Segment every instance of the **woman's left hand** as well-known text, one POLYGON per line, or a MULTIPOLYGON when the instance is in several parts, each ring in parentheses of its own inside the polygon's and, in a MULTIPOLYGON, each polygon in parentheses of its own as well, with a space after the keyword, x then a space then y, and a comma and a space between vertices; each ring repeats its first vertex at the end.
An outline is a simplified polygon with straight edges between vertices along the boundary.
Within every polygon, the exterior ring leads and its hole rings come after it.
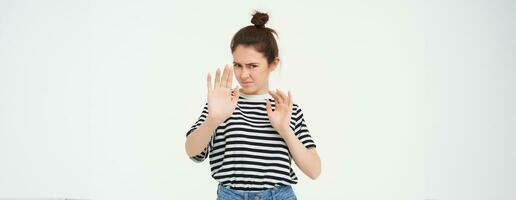
POLYGON ((269 94, 274 98, 275 102, 275 109, 273 112, 271 104, 268 99, 266 102, 266 107, 270 123, 280 134, 287 133, 289 132, 285 130, 291 129, 290 123, 293 104, 292 101, 292 96, 290 91, 288 91, 288 96, 278 89, 277 88, 277 92, 269 91, 269 94))

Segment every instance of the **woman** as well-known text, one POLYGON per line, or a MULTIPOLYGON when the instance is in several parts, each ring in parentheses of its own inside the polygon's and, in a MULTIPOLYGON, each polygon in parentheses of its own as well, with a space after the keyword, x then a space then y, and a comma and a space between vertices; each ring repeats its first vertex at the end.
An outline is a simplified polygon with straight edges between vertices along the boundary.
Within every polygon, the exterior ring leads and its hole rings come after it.
POLYGON ((234 36, 231 42, 231 48, 234 67, 225 66, 222 75, 219 68, 216 72, 214 85, 212 85, 211 75, 207 74, 208 101, 205 105, 200 117, 187 133, 185 146, 187 154, 193 161, 202 162, 209 154, 212 177, 219 182, 217 193, 217 199, 296 199, 296 196, 290 184, 296 184, 298 179, 291 166, 292 158, 302 172, 315 181, 321 171, 321 162, 317 152, 315 143, 308 130, 304 119, 302 109, 292 101, 292 95, 290 91, 286 94, 280 90, 274 91, 269 90, 269 75, 279 65, 278 48, 273 33, 277 35, 275 31, 265 26, 269 16, 265 13, 257 12, 253 15, 251 22, 255 25, 247 26, 239 30, 234 36), (233 74, 242 88, 236 87, 232 89, 233 74))

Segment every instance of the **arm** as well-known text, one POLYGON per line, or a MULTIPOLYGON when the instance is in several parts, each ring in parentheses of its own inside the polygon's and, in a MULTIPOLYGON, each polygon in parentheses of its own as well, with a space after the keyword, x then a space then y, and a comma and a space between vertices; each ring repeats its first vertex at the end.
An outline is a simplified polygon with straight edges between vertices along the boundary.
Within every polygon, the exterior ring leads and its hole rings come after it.
POLYGON ((201 153, 207 147, 216 128, 230 116, 236 108, 239 97, 238 85, 233 91, 233 97, 231 88, 233 73, 232 68, 225 66, 221 79, 220 74, 220 69, 217 68, 214 87, 212 87, 211 78, 210 74, 207 75, 208 103, 205 105, 209 105, 206 119, 200 126, 187 136, 187 139, 185 143, 185 150, 189 157, 195 156, 201 153))
POLYGON ((315 148, 311 148, 307 149, 296 135, 293 129, 289 125, 291 120, 292 106, 292 96, 289 90, 287 97, 282 91, 278 90, 275 92, 269 91, 276 101, 274 112, 272 109, 271 103, 267 100, 266 107, 271 124, 285 141, 292 156, 297 166, 308 176, 314 181, 321 173, 321 161, 315 148))
POLYGON ((185 143, 185 150, 189 157, 192 157, 201 153, 204 149, 209 143, 212 135, 217 127, 219 123, 215 120, 212 119, 208 116, 204 122, 196 129, 193 132, 189 134, 185 143))
POLYGON ((285 141, 292 156, 296 164, 301 170, 305 174, 313 180, 314 180, 320 175, 321 171, 321 161, 315 147, 307 149, 295 135, 292 129, 290 127, 288 128, 282 129, 278 131, 285 141))

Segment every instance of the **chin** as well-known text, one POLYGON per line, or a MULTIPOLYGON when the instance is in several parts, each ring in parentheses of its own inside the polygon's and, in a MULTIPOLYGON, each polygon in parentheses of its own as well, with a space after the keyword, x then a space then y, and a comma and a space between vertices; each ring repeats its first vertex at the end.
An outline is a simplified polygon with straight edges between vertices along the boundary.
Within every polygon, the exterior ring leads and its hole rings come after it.
POLYGON ((239 89, 241 90, 240 91, 246 94, 254 94, 256 92, 253 88, 252 90, 252 87, 243 87, 239 89))

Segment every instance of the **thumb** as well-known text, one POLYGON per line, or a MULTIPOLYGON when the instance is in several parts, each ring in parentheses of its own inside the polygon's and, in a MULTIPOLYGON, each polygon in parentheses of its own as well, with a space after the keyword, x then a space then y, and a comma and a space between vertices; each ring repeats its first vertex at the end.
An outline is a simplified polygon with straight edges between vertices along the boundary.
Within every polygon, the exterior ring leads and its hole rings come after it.
POLYGON ((232 100, 234 105, 236 106, 237 103, 240 95, 239 88, 238 84, 233 90, 233 95, 232 100))

